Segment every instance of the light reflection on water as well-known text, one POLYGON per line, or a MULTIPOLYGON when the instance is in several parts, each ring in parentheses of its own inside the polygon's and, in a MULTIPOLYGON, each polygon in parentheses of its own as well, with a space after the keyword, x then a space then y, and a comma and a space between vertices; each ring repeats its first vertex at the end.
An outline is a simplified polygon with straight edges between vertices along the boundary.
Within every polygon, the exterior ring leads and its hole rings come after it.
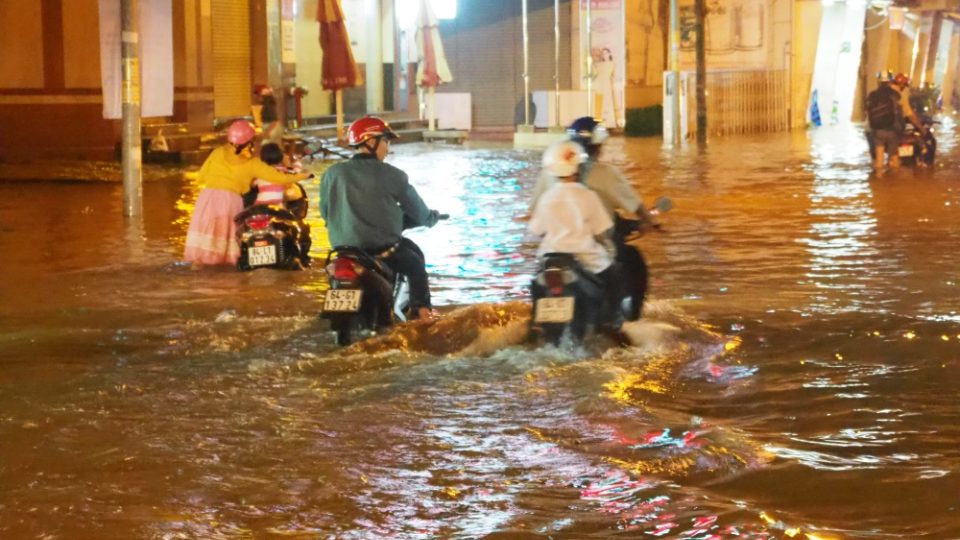
MULTIPOLYGON (((960 537, 950 495, 960 492, 956 391, 960 266, 954 125, 947 121, 940 133, 941 168, 870 175, 862 135, 853 127, 711 141, 707 150, 663 148, 657 141, 612 138, 606 157, 625 170, 647 201, 666 193, 677 207, 663 219, 666 232, 643 240, 653 279, 647 321, 627 328, 638 346, 623 350, 529 350, 515 343, 520 304, 494 307, 488 303, 525 299, 535 246, 516 217, 525 211, 539 155, 495 144, 397 146, 390 162, 406 170, 429 206, 452 215, 451 220, 411 234, 427 254, 438 306, 481 305, 451 313, 443 332, 400 333, 341 354, 314 315, 326 281, 319 264, 308 272, 191 271, 177 264, 197 187, 193 182, 149 182, 145 187, 145 215, 139 227, 129 228, 120 217, 120 188, 114 184, 0 184, 0 251, 10 260, 0 295, 0 532, 9 537, 228 538, 277 535, 349 538, 420 538, 531 535, 579 538, 620 533, 671 538, 960 537)), ((310 216, 318 259, 327 245, 314 203, 310 216)))

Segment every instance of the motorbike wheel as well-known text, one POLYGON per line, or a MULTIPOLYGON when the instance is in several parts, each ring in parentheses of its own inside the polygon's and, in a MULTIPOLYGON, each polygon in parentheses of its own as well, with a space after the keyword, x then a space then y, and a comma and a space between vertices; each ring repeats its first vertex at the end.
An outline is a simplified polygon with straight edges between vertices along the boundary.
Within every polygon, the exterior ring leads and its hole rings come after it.
POLYGON ((360 337, 360 332, 362 328, 362 319, 358 314, 344 319, 336 330, 336 344, 339 346, 345 346, 350 345, 358 341, 360 337))
POLYGON ((562 324, 547 324, 543 326, 542 331, 543 339, 548 345, 559 346, 563 339, 567 326, 562 324))
POLYGON ((251 271, 252 269, 249 264, 247 252, 246 248, 242 248, 240 257, 238 259, 236 264, 236 268, 240 271, 251 271))

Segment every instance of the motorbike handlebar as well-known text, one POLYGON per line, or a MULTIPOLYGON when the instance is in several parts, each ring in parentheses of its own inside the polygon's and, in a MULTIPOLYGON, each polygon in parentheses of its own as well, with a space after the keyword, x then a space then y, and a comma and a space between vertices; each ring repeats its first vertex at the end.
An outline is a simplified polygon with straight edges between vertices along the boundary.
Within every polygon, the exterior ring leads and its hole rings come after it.
POLYGON ((446 220, 450 218, 450 215, 445 213, 441 213, 439 214, 438 215, 438 220, 446 220))

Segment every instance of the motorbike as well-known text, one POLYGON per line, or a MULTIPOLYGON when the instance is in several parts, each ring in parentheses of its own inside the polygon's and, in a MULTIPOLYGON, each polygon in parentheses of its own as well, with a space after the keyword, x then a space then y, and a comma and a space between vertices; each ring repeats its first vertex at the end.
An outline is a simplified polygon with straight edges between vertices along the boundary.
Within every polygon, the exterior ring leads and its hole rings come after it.
MULTIPOLYGON (((237 236, 241 251, 236 267, 241 271, 248 271, 264 268, 298 270, 310 265, 309 250, 310 243, 309 228, 304 222, 308 209, 306 193, 302 186, 298 186, 302 195, 300 199, 286 203, 285 208, 273 206, 250 204, 234 218, 237 228, 237 236)), ((243 196, 246 202, 257 197, 254 193, 243 196)))
MULTIPOLYGON (((897 151, 901 164, 907 166, 914 165, 919 163, 928 166, 935 162, 937 143, 934 133, 934 125, 940 123, 925 115, 920 115, 920 120, 926 130, 918 130, 912 124, 907 123, 899 139, 897 151)), ((871 159, 875 159, 875 147, 872 135, 868 130, 867 138, 871 159)))
MULTIPOLYGON (((531 298, 533 305, 530 338, 533 342, 542 341, 555 346, 568 339, 575 343, 581 343, 602 329, 617 331, 624 318, 624 303, 628 300, 621 294, 621 301, 614 305, 605 300, 604 289, 607 285, 599 277, 583 268, 571 253, 547 253, 540 258, 537 272, 531 284, 531 298)), ((659 226, 642 216, 632 220, 618 219, 618 227, 629 227, 629 241, 640 237, 651 229, 659 230, 659 226)), ((669 211, 672 207, 672 200, 662 196, 648 212, 653 217, 669 211)))
MULTIPOLYGON (((336 343, 340 346, 349 345, 369 335, 385 331, 394 325, 408 320, 409 296, 409 284, 406 276, 391 269, 385 261, 393 252, 395 245, 379 253, 371 253, 364 249, 353 246, 338 246, 329 251, 325 264, 330 283, 321 310, 321 317, 329 320, 331 329, 336 333, 336 343)), ((439 220, 449 219, 449 214, 439 214, 439 220)))
POLYGON ((926 116, 921 116, 921 121, 926 129, 922 130, 915 129, 911 124, 907 125, 900 139, 898 154, 902 165, 913 165, 919 163, 927 166, 932 165, 935 159, 937 141, 934 135, 934 121, 926 116))

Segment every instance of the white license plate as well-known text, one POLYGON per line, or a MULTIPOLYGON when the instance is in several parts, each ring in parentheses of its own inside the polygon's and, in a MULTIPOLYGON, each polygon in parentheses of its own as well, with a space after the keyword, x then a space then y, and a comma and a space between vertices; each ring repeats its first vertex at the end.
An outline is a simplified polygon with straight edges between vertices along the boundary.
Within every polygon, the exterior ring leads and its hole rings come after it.
POLYGON ((359 311, 363 291, 360 289, 329 289, 326 294, 323 307, 323 312, 355 312, 359 311))
POLYGON ((248 248, 248 262, 251 267, 272 265, 277 263, 276 245, 272 245, 258 247, 254 246, 248 248))
POLYGON ((913 145, 903 145, 898 148, 898 153, 900 157, 912 157, 914 154, 914 149, 913 145))
POLYGON ((535 306, 535 316, 534 321, 538 323, 564 323, 573 319, 574 311, 574 297, 552 297, 538 299, 535 306))

